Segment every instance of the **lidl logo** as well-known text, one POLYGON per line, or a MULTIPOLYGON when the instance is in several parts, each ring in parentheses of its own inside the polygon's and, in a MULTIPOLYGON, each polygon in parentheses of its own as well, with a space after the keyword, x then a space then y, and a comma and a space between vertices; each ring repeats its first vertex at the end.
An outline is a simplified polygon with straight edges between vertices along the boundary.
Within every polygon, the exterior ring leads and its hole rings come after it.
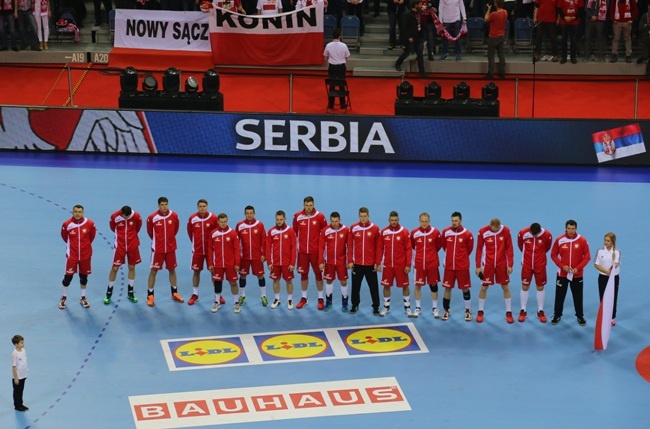
POLYGON ((169 350, 177 368, 181 368, 222 365, 231 363, 246 362, 243 348, 240 338, 222 338, 200 339, 192 341, 184 340, 174 341, 169 343, 169 350))
POLYGON ((317 331, 315 332, 256 336, 255 340, 262 355, 263 360, 303 359, 307 358, 328 357, 333 356, 332 351, 324 331, 317 331))
POLYGON ((345 343, 352 348, 363 352, 378 353, 395 352, 407 348, 412 344, 413 340, 411 336, 397 329, 376 328, 355 331, 345 339, 345 343))

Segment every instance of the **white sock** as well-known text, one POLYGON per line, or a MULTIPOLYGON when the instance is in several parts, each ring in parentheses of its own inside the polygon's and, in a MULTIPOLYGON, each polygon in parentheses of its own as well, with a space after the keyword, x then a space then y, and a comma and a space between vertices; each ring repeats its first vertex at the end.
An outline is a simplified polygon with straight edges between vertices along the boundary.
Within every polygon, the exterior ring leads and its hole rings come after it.
POLYGON ((483 299, 479 298, 478 303, 478 311, 484 311, 484 309, 485 299, 483 299))
POLYGON ((301 292, 302 294, 302 298, 308 299, 307 298, 307 291, 305 290, 301 292))
POLYGON ((545 298, 545 290, 541 290, 543 291, 537 291, 537 295, 538 311, 543 311, 545 298))
POLYGON ((261 296, 265 297, 266 295, 266 286, 261 286, 259 287, 261 296))
POLYGON ((505 300, 506 312, 511 312, 511 298, 506 298, 505 300))
POLYGON ((193 287, 193 294, 198 296, 199 294, 199 288, 197 287, 193 287))
POLYGON ((415 300, 416 306, 418 308, 422 307, 421 306, 421 300, 417 299, 419 300, 415 300))
POLYGON ((64 286, 62 289, 62 295, 63 297, 67 297, 67 295, 68 287, 64 286))
POLYGON ((530 291, 527 291, 521 290, 520 293, 521 309, 525 311, 526 311, 529 292, 530 291))
MULTIPOLYGON (((333 283, 331 282, 327 283, 326 283, 325 287, 325 291, 327 295, 328 296, 332 295, 333 291, 333 283)), ((322 294, 322 292, 319 292, 319 294, 322 294)))
POLYGON ((220 300, 221 294, 219 293, 215 293, 214 296, 214 302, 216 303, 220 302, 220 300))
POLYGON ((341 286, 341 293, 343 297, 347 298, 348 296, 348 286, 341 286))

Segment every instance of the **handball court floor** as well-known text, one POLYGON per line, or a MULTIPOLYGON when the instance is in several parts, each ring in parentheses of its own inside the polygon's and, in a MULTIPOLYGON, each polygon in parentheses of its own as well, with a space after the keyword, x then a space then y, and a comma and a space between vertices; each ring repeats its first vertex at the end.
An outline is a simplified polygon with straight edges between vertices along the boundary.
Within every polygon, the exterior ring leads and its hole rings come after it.
MULTIPOLYGON (((0 318, 5 383, 0 392, 0 427, 52 429, 77 428, 110 429, 165 426, 136 426, 128 397, 232 389, 233 394, 260 391, 262 387, 395 378, 410 410, 303 418, 303 414, 277 414, 257 422, 228 423, 215 417, 201 427, 282 428, 295 424, 321 429, 334 427, 445 428, 646 428, 650 420, 648 359, 650 316, 647 277, 647 214, 650 210, 650 173, 647 169, 600 167, 555 167, 329 162, 238 159, 143 157, 0 152, 0 183, 2 255, 0 318), (507 325, 500 287, 489 290, 484 324, 464 322, 462 296, 457 289, 452 293, 452 316, 446 323, 431 316, 429 294, 423 289, 423 317, 409 320, 401 310, 398 290, 393 289, 393 311, 385 318, 372 317, 367 286, 363 285, 361 310, 355 316, 340 312, 339 285, 335 283, 335 308, 329 312, 317 311, 315 282, 310 281, 309 306, 289 312, 283 285, 281 308, 261 307, 256 281, 249 277, 246 304, 238 315, 232 311, 230 293, 224 288, 228 304, 215 314, 210 312, 212 289, 206 271, 202 275, 201 299, 194 307, 170 301, 166 271, 158 274, 156 307, 146 307, 147 262, 138 266, 136 282, 137 305, 125 300, 126 272, 119 273, 112 305, 102 303, 112 256, 112 234, 108 226, 109 214, 128 203, 145 217, 157 209, 157 197, 165 195, 181 219, 177 268, 180 291, 187 301, 191 293, 190 246, 184 227, 199 198, 207 198, 211 212, 227 212, 232 227, 243 218, 243 208, 251 203, 268 229, 273 223, 275 210, 283 209, 289 217, 302 207, 303 196, 312 195, 321 212, 339 211, 346 226, 356 221, 359 206, 368 206, 372 221, 384 228, 391 210, 398 210, 404 227, 416 228, 420 211, 430 212, 432 225, 440 229, 449 225, 452 211, 461 211, 465 226, 474 233, 496 216, 514 232, 537 221, 555 237, 563 232, 566 219, 577 219, 579 232, 588 239, 593 257, 607 231, 615 231, 623 255, 618 318, 606 351, 593 351, 594 323, 598 306, 597 273, 590 263, 585 272, 584 295, 587 327, 577 325, 570 293, 566 300, 564 317, 559 325, 541 324, 534 316, 537 301, 531 289, 528 321, 507 325), (182 371, 169 370, 160 340, 244 335, 303 330, 317 330, 407 324, 423 342, 422 353, 360 355, 355 358, 301 360, 271 364, 220 366, 182 371), (66 311, 58 310, 65 249, 58 230, 75 204, 81 204, 98 229, 88 290, 91 309, 79 306, 78 276, 72 282, 66 311), (11 337, 18 332, 25 337, 30 369, 25 392, 26 414, 13 411, 10 384, 11 337)), ((519 313, 520 269, 516 265, 511 284, 513 313, 519 313)), ((550 263, 545 309, 550 321, 554 295, 554 270, 550 263)), ((477 312, 478 279, 473 275, 472 311, 477 312)), ((146 261, 149 240, 143 228, 141 252, 146 261)), ((301 297, 297 280, 293 300, 301 297)), ((190 427, 181 421, 167 427, 190 427)), ((273 297, 267 274, 268 296, 273 297)))

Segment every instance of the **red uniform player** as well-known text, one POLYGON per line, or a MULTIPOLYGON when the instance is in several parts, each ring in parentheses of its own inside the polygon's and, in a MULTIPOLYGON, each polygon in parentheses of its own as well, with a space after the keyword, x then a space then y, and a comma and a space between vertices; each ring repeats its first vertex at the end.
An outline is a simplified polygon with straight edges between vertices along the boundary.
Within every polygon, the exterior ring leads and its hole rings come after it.
POLYGON ((470 265, 470 256, 473 250, 474 238, 471 232, 462 226, 462 216, 460 212, 453 212, 451 218, 452 225, 444 229, 442 233, 443 245, 445 252, 444 275, 442 284, 444 288, 443 303, 444 312, 441 320, 447 320, 450 315, 450 306, 451 292, 456 282, 463 293, 465 305, 465 321, 472 321, 471 306, 471 296, 470 292, 471 282, 469 271, 470 265))
MULTIPOLYGON (((193 293, 188 301, 188 305, 194 305, 199 299, 200 274, 204 266, 208 266, 209 262, 208 244, 212 230, 216 228, 218 223, 217 216, 208 211, 208 202, 204 198, 197 201, 197 212, 192 214, 189 218, 187 224, 187 232, 192 245, 191 269, 193 273, 192 281, 193 293)), ((225 303, 224 300, 221 304, 225 303)))
POLYGON ((263 223, 255 218, 255 210, 253 206, 249 205, 244 209, 245 219, 237 224, 235 229, 239 237, 242 254, 240 269, 239 286, 240 297, 245 298, 246 276, 250 273, 257 277, 261 296, 262 305, 266 307, 268 303, 266 292, 266 284, 264 274, 264 268, 266 240, 266 231, 263 223))
POLYGON ((376 254, 376 264, 378 267, 378 271, 382 272, 382 277, 381 284, 384 288, 384 303, 383 308, 380 314, 382 317, 387 315, 390 311, 391 286, 395 283, 397 287, 402 289, 404 310, 408 318, 412 316, 410 305, 410 293, 408 273, 410 272, 412 256, 412 249, 409 231, 399 224, 399 214, 395 211, 391 211, 389 215, 389 225, 381 231, 376 254))
POLYGON ((61 310, 66 308, 67 290, 75 273, 79 273, 81 292, 80 304, 85 308, 90 307, 85 295, 87 285, 88 277, 91 272, 92 243, 96 234, 96 228, 93 221, 84 217, 84 207, 80 205, 74 205, 72 213, 72 217, 63 223, 61 231, 61 236, 66 245, 66 265, 64 277, 62 282, 63 286, 62 294, 58 306, 61 310))
POLYGON ((234 299, 234 312, 239 314, 243 301, 239 295, 237 282, 238 278, 237 274, 240 268, 241 252, 238 235, 235 230, 231 229, 228 225, 228 216, 224 213, 218 214, 218 227, 212 230, 207 244, 208 266, 212 274, 214 289, 214 303, 211 310, 213 313, 218 311, 221 305, 221 296, 224 280, 229 282, 234 299))
POLYGON ((267 234, 266 248, 267 262, 270 272, 270 277, 273 281, 273 286, 275 298, 270 308, 276 309, 280 303, 280 279, 283 278, 286 283, 286 287, 288 298, 287 305, 290 310, 294 307, 292 298, 294 271, 296 260, 296 236, 295 231, 286 224, 286 213, 281 210, 276 212, 276 223, 274 227, 270 228, 267 234))
POLYGON ((342 302, 342 312, 348 312, 348 292, 347 281, 348 277, 347 264, 347 248, 349 229, 340 222, 340 214, 337 212, 333 212, 330 216, 330 224, 321 233, 319 244, 319 268, 324 271, 326 294, 325 311, 329 311, 332 307, 333 280, 337 277, 341 284, 342 302))
POLYGON ((440 263, 438 253, 442 246, 442 237, 440 231, 430 225, 430 215, 424 211, 419 217, 420 226, 411 231, 411 244, 415 254, 414 263, 415 277, 414 286, 415 284, 414 292, 416 303, 416 307, 413 313, 413 317, 418 317, 421 313, 421 289, 425 284, 429 285, 432 302, 432 311, 434 318, 439 318, 439 311, 437 307, 438 299, 438 283, 440 282, 439 267, 440 263))
POLYGON ((546 323, 547 319, 544 313, 545 292, 544 287, 547 282, 547 253, 551 249, 553 241, 551 233, 547 230, 543 229, 539 223, 532 223, 530 226, 521 230, 518 235, 518 246, 522 254, 521 274, 522 288, 520 293, 521 309, 518 319, 519 322, 524 322, 527 317, 527 313, 526 309, 530 284, 534 275, 537 292, 537 302, 538 306, 537 317, 542 323, 546 323))
POLYGON ((126 263, 128 267, 128 292, 127 296, 128 300, 134 303, 139 302, 134 293, 135 270, 135 266, 141 262, 141 258, 139 250, 140 241, 138 234, 142 226, 142 220, 141 215, 137 212, 132 210, 130 206, 124 206, 111 215, 109 223, 109 228, 115 233, 113 262, 109 276, 109 280, 106 294, 103 301, 106 305, 110 304, 114 285, 119 267, 126 263))

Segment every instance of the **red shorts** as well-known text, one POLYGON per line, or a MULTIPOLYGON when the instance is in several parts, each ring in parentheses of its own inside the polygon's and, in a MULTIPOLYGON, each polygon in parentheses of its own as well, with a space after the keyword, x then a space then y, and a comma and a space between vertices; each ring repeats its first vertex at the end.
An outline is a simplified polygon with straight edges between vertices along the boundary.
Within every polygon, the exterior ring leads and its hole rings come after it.
POLYGON ((114 253, 113 265, 118 267, 122 265, 128 260, 128 265, 136 265, 141 263, 141 256, 138 248, 132 249, 126 251, 122 248, 115 248, 114 253))
POLYGON ((471 286, 471 281, 469 271, 469 269, 465 270, 452 270, 444 269, 444 276, 442 286, 446 288, 453 288, 455 283, 458 282, 458 288, 462 290, 469 289, 471 286))
POLYGON ((408 274, 404 272, 404 267, 383 267, 381 285, 385 287, 391 287, 395 281, 397 287, 402 288, 409 286, 409 281, 408 274))
POLYGON ((348 271, 346 265, 336 265, 326 264, 325 267, 323 278, 329 282, 333 281, 338 278, 338 280, 343 281, 348 280, 348 271))
POLYGON ((289 270, 287 266, 283 266, 273 265, 273 268, 270 273, 270 278, 273 280, 278 280, 282 278, 286 281, 291 281, 294 277, 294 272, 289 270))
POLYGON ((72 275, 76 273, 87 275, 91 274, 91 260, 90 258, 80 261, 75 260, 68 258, 66 261, 66 268, 65 275, 72 275))
POLYGON ((191 270, 194 271, 202 271, 204 267, 204 262, 206 267, 210 266, 209 265, 209 260, 208 255, 199 254, 197 253, 193 253, 191 259, 191 270))
POLYGON ((535 282, 536 286, 544 286, 547 282, 547 277, 546 266, 535 269, 534 271, 531 269, 522 267, 521 275, 522 283, 523 285, 530 286, 533 275, 535 276, 535 282))
POLYGON ((310 254, 298 253, 297 264, 298 273, 301 274, 301 280, 308 280, 309 268, 311 266, 314 273, 317 281, 322 281, 323 279, 322 273, 320 270, 318 262, 318 254, 314 253, 310 254))
POLYGON ((427 284, 434 285, 440 282, 440 277, 438 268, 424 269, 415 269, 415 279, 414 284, 417 286, 422 286, 427 284))
POLYGON ((236 271, 233 267, 229 267, 221 268, 213 267, 212 278, 215 281, 221 281, 225 280, 231 282, 235 282, 239 279, 236 271))
POLYGON ((240 274, 243 277, 247 276, 250 273, 255 276, 259 277, 264 275, 264 268, 263 263, 259 260, 245 260, 241 259, 240 274))
POLYGON ((150 269, 158 270, 162 270, 163 262, 168 270, 173 270, 177 267, 176 252, 160 253, 156 253, 152 252, 151 263, 150 269))
POLYGON ((505 285, 509 284, 510 280, 507 271, 507 267, 503 267, 485 266, 483 270, 484 279, 482 281, 482 286, 490 286, 496 284, 505 285))

